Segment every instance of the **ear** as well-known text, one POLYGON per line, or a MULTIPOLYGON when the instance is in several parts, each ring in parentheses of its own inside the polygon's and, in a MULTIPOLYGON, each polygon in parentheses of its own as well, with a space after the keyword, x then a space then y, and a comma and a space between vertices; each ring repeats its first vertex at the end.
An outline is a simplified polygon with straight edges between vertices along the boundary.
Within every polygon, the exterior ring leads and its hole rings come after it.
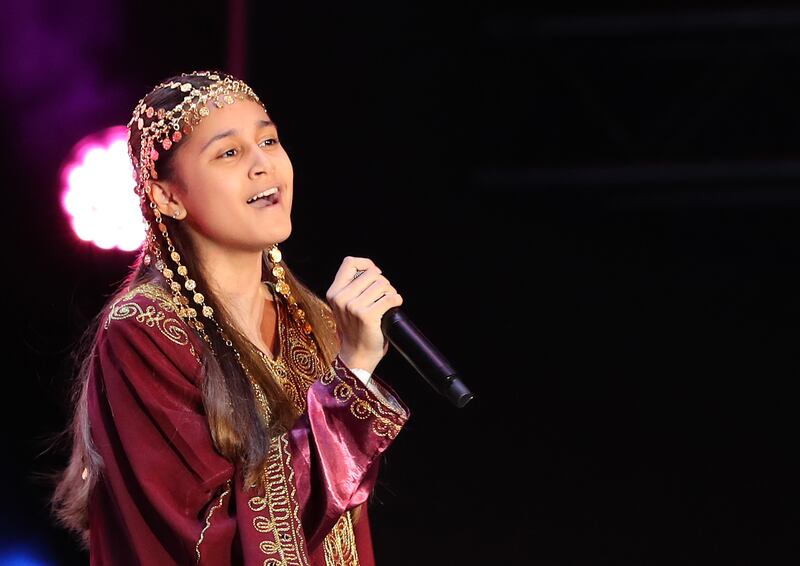
POLYGON ((186 215, 186 209, 174 183, 163 181, 150 180, 150 200, 155 203, 162 216, 167 216, 180 219, 186 215))

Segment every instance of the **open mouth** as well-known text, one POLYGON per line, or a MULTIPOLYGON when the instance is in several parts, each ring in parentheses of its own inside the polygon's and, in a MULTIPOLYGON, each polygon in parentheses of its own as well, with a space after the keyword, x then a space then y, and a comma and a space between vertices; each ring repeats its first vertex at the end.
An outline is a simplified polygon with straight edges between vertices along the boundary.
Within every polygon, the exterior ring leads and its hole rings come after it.
POLYGON ((280 199, 280 192, 277 186, 274 186, 251 196, 246 202, 250 206, 258 208, 264 208, 278 203, 280 199))

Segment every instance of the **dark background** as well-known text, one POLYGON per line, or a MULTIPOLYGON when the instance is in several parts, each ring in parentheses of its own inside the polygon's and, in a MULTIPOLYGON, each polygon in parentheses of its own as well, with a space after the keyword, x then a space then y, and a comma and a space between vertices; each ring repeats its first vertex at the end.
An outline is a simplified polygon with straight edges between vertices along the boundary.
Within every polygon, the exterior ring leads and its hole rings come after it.
MULTIPOLYGON (((800 175, 798 155, 800 8, 783 2, 544 3, 525 9, 475 1, 455 4, 283 5, 250 1, 247 10, 245 77, 276 120, 295 169, 294 233, 281 247, 288 264, 322 295, 345 255, 370 256, 405 297, 404 310, 460 371, 477 397, 462 411, 445 404, 392 350, 378 368, 412 408, 412 419, 387 455, 371 512, 378 564, 525 564, 536 565, 787 564, 800 560, 797 437, 800 175)), ((4 144, 6 317, 5 428, 9 448, 1 474, 5 490, 0 539, 6 549, 28 544, 40 565, 89 563, 70 536, 54 527, 45 510, 49 490, 35 474, 59 468, 67 456, 46 442, 68 422, 66 394, 73 371, 68 356, 86 325, 127 271, 134 255, 100 250, 75 239, 58 202, 59 169, 74 143, 99 128, 126 123, 137 100, 162 79, 178 72, 228 66, 227 5, 214 6, 38 0, 23 5, 3 3, 1 123, 4 144)))

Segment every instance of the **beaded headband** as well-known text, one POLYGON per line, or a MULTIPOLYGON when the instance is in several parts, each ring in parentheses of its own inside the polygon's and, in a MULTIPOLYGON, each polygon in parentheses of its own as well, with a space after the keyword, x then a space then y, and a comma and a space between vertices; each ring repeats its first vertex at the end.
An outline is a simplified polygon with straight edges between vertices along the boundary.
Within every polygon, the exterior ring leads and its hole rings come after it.
MULTIPOLYGON (((215 319, 213 308, 205 304, 205 297, 196 288, 196 283, 189 275, 171 239, 167 226, 156 204, 149 196, 151 191, 150 180, 158 178, 154 163, 160 158, 159 150, 168 151, 194 129, 203 118, 209 115, 209 104, 219 108, 232 104, 237 100, 250 99, 265 107, 253 90, 243 82, 228 75, 211 71, 195 71, 181 76, 186 77, 205 77, 214 82, 205 86, 197 87, 188 82, 173 81, 160 83, 146 96, 139 101, 128 124, 128 152, 134 169, 135 191, 143 203, 152 210, 155 223, 146 218, 148 226, 146 245, 149 251, 143 258, 145 265, 149 265, 154 257, 156 268, 161 272, 173 293, 173 299, 180 316, 188 320, 211 347, 211 342, 198 315, 197 309, 190 305, 190 300, 181 292, 184 288, 191 293, 193 302, 201 311, 203 316, 215 324, 227 346, 231 347, 245 372, 249 373, 233 343, 215 319), (147 105, 146 98, 155 91, 166 88, 178 90, 186 94, 181 102, 168 110, 147 105), (175 270, 167 266, 154 231, 154 225, 160 231, 165 243, 169 258, 175 265, 175 270), (135 155, 131 142, 134 128, 141 132, 141 145, 139 155, 135 155), (175 272, 184 278, 184 285, 174 280, 175 272)), ((284 267, 279 264, 282 258, 276 244, 267 251, 273 267, 271 272, 276 278, 275 289, 286 298, 292 316, 307 335, 313 331, 304 312, 297 303, 284 279, 285 273, 284 267)))
POLYGON ((185 135, 190 133, 203 118, 209 115, 209 103, 221 109, 225 104, 233 104, 235 100, 249 98, 261 105, 266 113, 266 108, 252 89, 243 82, 228 75, 223 77, 210 71, 196 71, 183 76, 206 77, 214 82, 208 86, 196 87, 188 82, 173 81, 159 84, 150 93, 166 88, 179 90, 185 94, 182 101, 169 110, 153 108, 145 103, 146 96, 139 101, 128 124, 128 150, 136 175, 136 192, 147 191, 147 182, 149 178, 158 179, 154 164, 159 158, 159 149, 168 150, 185 135), (130 140, 134 126, 141 131, 141 145, 139 156, 134 155, 130 140), (150 122, 145 126, 145 118, 150 122))

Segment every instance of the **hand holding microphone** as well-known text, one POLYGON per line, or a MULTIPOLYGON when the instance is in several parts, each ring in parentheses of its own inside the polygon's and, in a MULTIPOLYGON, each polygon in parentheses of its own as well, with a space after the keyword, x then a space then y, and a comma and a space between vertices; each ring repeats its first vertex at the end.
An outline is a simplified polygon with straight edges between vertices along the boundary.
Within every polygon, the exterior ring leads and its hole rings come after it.
POLYGON ((341 343, 340 358, 350 368, 358 367, 372 372, 386 353, 390 342, 437 392, 461 409, 474 397, 460 380, 456 372, 440 352, 436 349, 399 308, 404 300, 371 259, 347 256, 344 260, 326 294, 326 298, 334 314, 341 343))
POLYGON ((403 299, 371 259, 347 256, 343 261, 335 276, 334 281, 326 293, 326 298, 333 312, 341 342, 340 356, 346 365, 364 369, 372 373, 388 350, 389 344, 381 329, 381 318, 388 309, 402 304, 403 299))

